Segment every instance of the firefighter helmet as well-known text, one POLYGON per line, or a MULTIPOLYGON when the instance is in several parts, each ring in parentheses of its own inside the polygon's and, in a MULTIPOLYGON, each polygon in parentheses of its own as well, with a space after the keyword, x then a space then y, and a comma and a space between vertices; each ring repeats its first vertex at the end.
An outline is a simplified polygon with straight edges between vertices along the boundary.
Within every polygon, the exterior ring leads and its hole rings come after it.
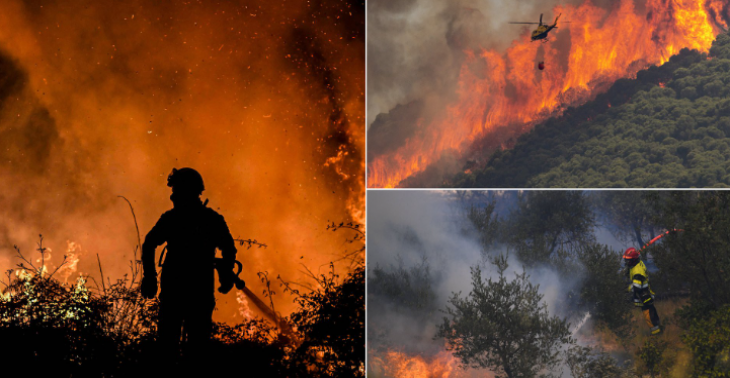
POLYGON ((202 176, 195 170, 187 167, 179 169, 173 168, 172 172, 168 175, 167 186, 172 188, 173 191, 193 193, 199 195, 205 190, 202 176))
POLYGON ((624 252, 623 259, 630 260, 634 259, 638 259, 640 256, 640 254, 635 248, 631 247, 624 252))

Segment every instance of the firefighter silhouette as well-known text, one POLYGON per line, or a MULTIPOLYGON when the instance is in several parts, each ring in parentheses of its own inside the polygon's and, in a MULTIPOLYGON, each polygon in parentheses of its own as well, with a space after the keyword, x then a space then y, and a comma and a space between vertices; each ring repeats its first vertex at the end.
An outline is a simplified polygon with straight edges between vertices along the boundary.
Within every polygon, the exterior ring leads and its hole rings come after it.
POLYGON ((179 355, 181 338, 186 335, 187 344, 194 358, 200 356, 204 352, 212 332, 212 314, 215 306, 214 287, 214 263, 216 247, 221 250, 223 259, 219 259, 219 277, 221 285, 218 291, 227 292, 233 287, 233 270, 236 253, 235 243, 223 217, 215 211, 207 207, 200 199, 204 186, 201 175, 192 168, 173 169, 166 183, 172 190, 173 209, 164 213, 146 236, 142 249, 143 276, 141 284, 142 295, 146 298, 154 298, 158 291, 157 273, 155 265, 155 251, 158 246, 167 243, 161 271, 161 282, 158 330, 158 336, 163 348, 162 352, 172 359, 179 355))

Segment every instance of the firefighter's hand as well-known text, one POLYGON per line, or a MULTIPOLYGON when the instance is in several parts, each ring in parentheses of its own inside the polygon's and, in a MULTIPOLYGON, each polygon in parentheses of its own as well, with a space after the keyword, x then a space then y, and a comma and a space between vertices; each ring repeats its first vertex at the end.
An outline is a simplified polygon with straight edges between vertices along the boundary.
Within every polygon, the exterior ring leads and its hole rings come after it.
POLYGON ((234 284, 232 281, 231 282, 223 283, 221 285, 218 289, 218 291, 224 294, 227 294, 233 288, 234 284))
POLYGON ((233 274, 232 272, 230 273, 225 275, 225 277, 223 276, 219 277, 219 282, 220 280, 221 285, 218 289, 219 293, 227 294, 233 287, 234 285, 233 274))
POLYGON ((141 293, 144 298, 148 299, 152 299, 156 296, 158 289, 158 284, 156 276, 143 276, 141 284, 141 293))

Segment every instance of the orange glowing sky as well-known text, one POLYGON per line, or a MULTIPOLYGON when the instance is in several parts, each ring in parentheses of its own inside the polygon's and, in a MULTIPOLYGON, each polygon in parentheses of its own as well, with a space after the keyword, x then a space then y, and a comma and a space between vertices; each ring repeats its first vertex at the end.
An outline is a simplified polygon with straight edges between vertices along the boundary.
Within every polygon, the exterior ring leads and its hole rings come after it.
MULTIPOLYGON (((350 236, 346 231, 326 232, 327 221, 364 223, 364 5, 333 0, 320 5, 304 1, 266 1, 240 2, 165 2, 3 1, 0 10, 0 172, 0 270, 15 265, 13 243, 31 256, 40 232, 57 262, 71 241, 81 244, 80 272, 98 276, 95 254, 99 254, 106 274, 115 280, 127 271, 137 239, 128 205, 116 196, 125 195, 134 205, 143 239, 161 213, 171 208, 166 178, 173 167, 194 167, 202 173, 210 205, 224 216, 235 238, 254 238, 268 245, 268 249, 239 249, 238 257, 244 265, 243 277, 255 293, 264 289, 255 274, 265 270, 274 281, 278 275, 288 281, 307 282, 301 263, 316 273, 354 247, 344 241, 350 236)), ((240 320, 235 293, 220 298, 214 320, 240 320)), ((295 307, 277 285, 276 308, 286 314, 295 307)))

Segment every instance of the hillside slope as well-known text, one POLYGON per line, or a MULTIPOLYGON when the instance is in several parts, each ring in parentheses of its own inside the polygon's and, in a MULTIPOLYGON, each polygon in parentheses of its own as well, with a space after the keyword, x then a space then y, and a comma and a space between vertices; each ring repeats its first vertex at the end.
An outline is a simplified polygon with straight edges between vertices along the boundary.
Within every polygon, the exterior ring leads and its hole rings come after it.
POLYGON ((520 137, 513 149, 495 152, 485 166, 470 173, 459 173, 448 185, 456 187, 551 187, 574 188, 635 187, 730 187, 730 35, 720 34, 707 55, 685 49, 664 65, 639 72, 636 79, 623 79, 616 82, 610 90, 582 106, 566 110, 563 116, 546 121, 520 137))

